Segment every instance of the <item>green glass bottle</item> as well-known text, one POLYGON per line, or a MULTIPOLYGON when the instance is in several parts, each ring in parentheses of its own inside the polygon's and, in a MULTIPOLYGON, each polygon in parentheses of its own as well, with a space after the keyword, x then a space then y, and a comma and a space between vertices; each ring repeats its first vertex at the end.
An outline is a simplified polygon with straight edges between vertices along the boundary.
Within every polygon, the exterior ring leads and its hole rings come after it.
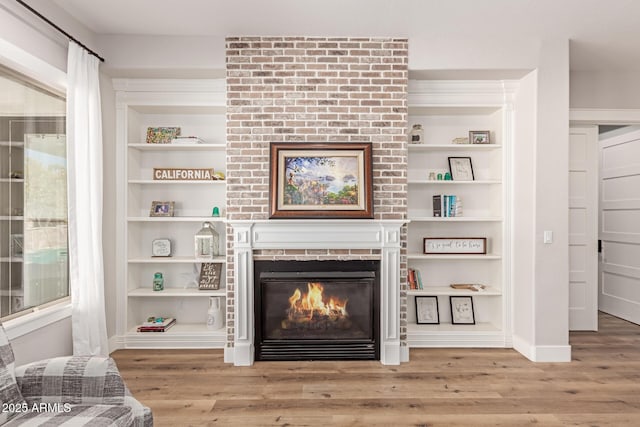
POLYGON ((161 272, 157 272, 154 274, 153 285, 153 290, 156 291, 163 291, 164 289, 164 282, 163 275, 161 272))

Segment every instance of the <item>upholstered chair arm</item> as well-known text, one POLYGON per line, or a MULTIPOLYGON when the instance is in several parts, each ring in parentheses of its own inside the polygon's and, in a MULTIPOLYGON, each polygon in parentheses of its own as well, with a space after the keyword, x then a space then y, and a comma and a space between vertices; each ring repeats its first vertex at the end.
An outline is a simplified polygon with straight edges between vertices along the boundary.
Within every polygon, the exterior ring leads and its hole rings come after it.
POLYGON ((78 356, 72 356, 48 359, 17 367, 15 371, 17 383, 24 398, 28 403, 62 403, 87 405, 100 404, 121 405, 125 402, 126 387, 114 361, 110 358, 104 357, 78 356))

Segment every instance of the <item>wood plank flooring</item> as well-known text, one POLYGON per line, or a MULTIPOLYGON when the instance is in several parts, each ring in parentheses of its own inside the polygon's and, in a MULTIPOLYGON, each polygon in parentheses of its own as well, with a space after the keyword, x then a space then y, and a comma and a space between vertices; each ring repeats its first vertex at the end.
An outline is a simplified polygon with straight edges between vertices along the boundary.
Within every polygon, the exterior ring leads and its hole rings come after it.
POLYGON ((328 425, 367 426, 513 426, 531 425, 552 426, 640 426, 640 326, 600 313, 600 332, 575 332, 570 335, 573 358, 572 363, 532 363, 512 349, 412 349, 410 362, 399 366, 385 366, 375 362, 259 362, 250 367, 236 367, 224 363, 222 350, 120 350, 112 354, 134 396, 152 408, 156 426, 324 426, 328 425))

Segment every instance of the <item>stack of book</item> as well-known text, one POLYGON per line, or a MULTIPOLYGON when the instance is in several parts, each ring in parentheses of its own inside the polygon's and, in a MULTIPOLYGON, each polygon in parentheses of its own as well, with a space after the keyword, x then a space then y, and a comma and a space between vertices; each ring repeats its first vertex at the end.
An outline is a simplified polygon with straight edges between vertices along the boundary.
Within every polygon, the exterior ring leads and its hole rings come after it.
POLYGON ((408 273, 408 280, 410 289, 414 290, 419 289, 424 289, 421 276, 420 271, 412 268, 409 268, 408 273))
POLYGON ((462 203, 459 197, 455 195, 433 195, 433 217, 451 217, 462 216, 462 203))
POLYGON ((170 328, 176 323, 176 319, 168 317, 164 318, 158 317, 160 318, 149 318, 147 322, 142 323, 137 329, 138 332, 165 332, 170 328))

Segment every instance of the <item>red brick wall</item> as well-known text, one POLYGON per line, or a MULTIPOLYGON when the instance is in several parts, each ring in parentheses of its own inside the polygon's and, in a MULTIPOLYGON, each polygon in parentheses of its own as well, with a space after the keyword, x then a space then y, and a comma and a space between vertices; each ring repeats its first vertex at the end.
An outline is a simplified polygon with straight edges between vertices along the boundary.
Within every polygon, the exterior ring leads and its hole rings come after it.
MULTIPOLYGON (((374 219, 404 219, 407 212, 407 114, 408 44, 406 39, 382 38, 264 37, 227 37, 226 42, 227 86, 227 216, 228 220, 267 219, 269 215, 269 142, 372 142, 373 152, 374 219)), ((227 230, 228 331, 233 342, 233 250, 230 230, 227 230)), ((301 254, 279 251, 265 256, 280 258, 299 258, 301 254)), ((349 252, 351 259, 376 257, 375 251, 365 254, 349 252)), ((321 256, 344 259, 345 254, 329 251, 321 256)), ((401 259, 403 280, 406 275, 406 249, 401 259)), ((402 321, 403 337, 406 329, 406 316, 402 321)), ((402 246, 406 248, 406 229, 402 246)), ((405 306, 401 315, 407 316, 405 306)), ((312 258, 319 255, 307 253, 312 258)))

